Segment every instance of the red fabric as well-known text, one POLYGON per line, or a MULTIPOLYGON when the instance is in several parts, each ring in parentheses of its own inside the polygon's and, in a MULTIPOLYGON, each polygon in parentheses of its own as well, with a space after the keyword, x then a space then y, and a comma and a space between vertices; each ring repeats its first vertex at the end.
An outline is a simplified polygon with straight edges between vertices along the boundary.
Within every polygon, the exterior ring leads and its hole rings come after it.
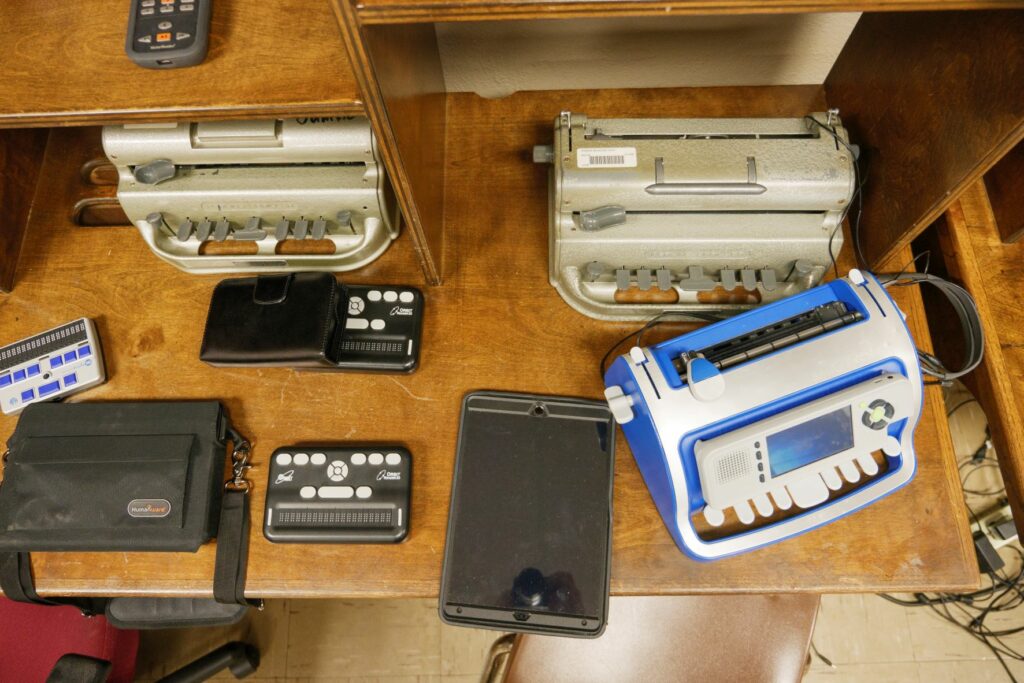
POLYGON ((107 683, 130 683, 134 677, 138 640, 138 631, 116 629, 102 616, 84 618, 76 608, 68 606, 53 607, 19 603, 0 597, 0 681, 16 681, 26 683, 44 682, 60 657, 66 654, 80 654, 112 662, 113 666, 107 683))

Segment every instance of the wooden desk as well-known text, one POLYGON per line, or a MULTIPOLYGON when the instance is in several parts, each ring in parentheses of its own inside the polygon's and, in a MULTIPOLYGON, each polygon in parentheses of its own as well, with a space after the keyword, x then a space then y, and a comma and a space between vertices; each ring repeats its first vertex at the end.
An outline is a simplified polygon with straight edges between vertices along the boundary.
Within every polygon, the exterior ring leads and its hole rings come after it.
MULTIPOLYGON (((253 528, 247 591, 250 595, 307 597, 434 596, 438 591, 460 404, 464 393, 480 388, 600 397, 598 361, 608 347, 636 325, 602 323, 574 313, 547 282, 547 169, 530 163, 530 146, 550 139, 552 118, 563 108, 585 110, 593 116, 625 115, 619 98, 604 100, 591 92, 560 92, 487 100, 471 95, 452 96, 449 105, 447 266, 451 275, 441 287, 428 288, 422 367, 410 377, 297 372, 286 369, 214 369, 197 360, 209 296, 219 277, 185 275, 151 255, 134 228, 74 228, 67 217, 81 187, 79 165, 97 150, 96 129, 54 130, 44 169, 48 189, 36 197, 14 293, 0 298, 2 340, 13 340, 81 315, 96 318, 107 358, 108 383, 74 400, 223 399, 239 429, 254 440, 253 528), (412 525, 408 540, 399 546, 271 545, 261 534, 267 458, 276 446, 306 441, 404 442, 415 456, 412 525)), ((970 589, 979 581, 939 392, 929 388, 925 414, 916 436, 920 470, 909 487, 861 512, 790 542, 715 563, 695 563, 678 551, 661 522, 624 440, 619 436, 616 462, 612 591, 617 594, 668 594, 714 592, 847 591, 970 589)), ((210 595, 214 552, 211 544, 195 554, 36 554, 35 578, 42 593, 210 595)), ((628 105, 658 115, 670 102, 683 116, 700 107, 737 108, 768 101, 783 115, 819 107, 820 87, 769 93, 729 88, 669 91, 628 105)), ((348 279, 354 282, 422 283, 422 273, 405 234, 382 259, 348 279)), ((913 288, 901 288, 898 297, 920 342, 928 344, 920 300, 913 288)), ((17 420, 0 417, 0 438, 8 438, 17 420)))

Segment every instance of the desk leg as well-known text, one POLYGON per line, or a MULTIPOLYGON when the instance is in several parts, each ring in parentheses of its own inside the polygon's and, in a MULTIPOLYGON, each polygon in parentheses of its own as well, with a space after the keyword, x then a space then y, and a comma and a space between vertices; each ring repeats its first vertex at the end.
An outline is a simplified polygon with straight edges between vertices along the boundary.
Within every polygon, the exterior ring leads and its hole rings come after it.
POLYGON ((34 198, 49 131, 45 129, 12 129, 0 131, 0 292, 7 293, 13 289, 14 277, 28 219, 34 198))

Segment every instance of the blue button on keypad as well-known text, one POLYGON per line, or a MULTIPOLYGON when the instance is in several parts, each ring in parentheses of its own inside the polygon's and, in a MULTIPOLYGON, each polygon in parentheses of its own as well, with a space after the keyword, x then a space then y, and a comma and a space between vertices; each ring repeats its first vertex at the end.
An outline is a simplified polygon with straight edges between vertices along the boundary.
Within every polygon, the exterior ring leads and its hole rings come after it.
POLYGON ((34 377, 40 373, 40 368, 39 364, 34 364, 27 367, 27 373, 28 377, 34 377))
POLYGON ((49 358, 49 362, 51 369, 59 367, 63 365, 63 359, 60 355, 49 358))
POLYGON ((0 377, 0 387, 8 386, 13 383, 13 381, 10 374, 6 374, 1 376, 0 377))
POLYGON ((39 396, 43 397, 56 392, 60 389, 59 381, 54 381, 39 386, 38 391, 39 396))
POLYGON ((21 392, 21 397, 23 401, 27 401, 31 400, 35 397, 33 389, 29 389, 21 392))
POLYGON ((78 348, 78 354, 79 358, 83 358, 91 355, 91 348, 89 345, 85 345, 78 348))
POLYGON ((13 378, 14 382, 22 381, 22 380, 26 379, 26 374, 25 370, 16 370, 13 374, 13 378))
POLYGON ((66 363, 76 360, 76 352, 72 350, 64 354, 64 360, 66 363))
POLYGON ((64 377, 64 386, 71 386, 77 383, 77 377, 76 373, 71 373, 64 377))

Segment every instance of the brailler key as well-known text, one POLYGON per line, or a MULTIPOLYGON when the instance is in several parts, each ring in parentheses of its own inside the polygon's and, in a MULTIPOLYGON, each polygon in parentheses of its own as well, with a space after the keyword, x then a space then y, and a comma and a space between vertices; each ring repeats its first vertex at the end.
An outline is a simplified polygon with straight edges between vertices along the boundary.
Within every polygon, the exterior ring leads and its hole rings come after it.
POLYGON ((626 269, 620 268, 615 271, 616 282, 617 284, 617 289, 624 291, 629 289, 630 283, 630 271, 626 269))
POLYGON ((325 219, 322 217, 313 222, 311 233, 313 239, 318 240, 323 239, 326 233, 327 224, 325 219))
POLYGON ((296 221, 293 230, 293 235, 298 239, 305 239, 309 228, 309 221, 303 218, 296 221))
POLYGON ((347 210, 343 210, 338 212, 336 216, 339 226, 343 228, 352 228, 351 212, 347 210))
POLYGON ((226 220, 222 219, 217 222, 214 229, 214 239, 217 241, 226 241, 230 227, 230 223, 226 220))
POLYGON ((641 268, 637 270, 637 277, 639 289, 643 291, 649 290, 652 284, 651 271, 645 268, 641 268))
POLYGON ((666 268, 659 268, 656 272, 657 283, 660 290, 665 291, 670 290, 672 283, 672 274, 670 270, 666 268))
POLYGON ((188 240, 193 230, 193 222, 189 219, 185 219, 179 226, 177 232, 177 239, 182 242, 184 242, 188 240))
POLYGON ((288 234, 290 223, 287 219, 282 218, 276 225, 275 237, 278 241, 282 241, 286 239, 288 234))
POLYGON ((202 242, 208 240, 212 229, 212 222, 205 219, 199 222, 196 233, 197 235, 197 239, 202 242))

